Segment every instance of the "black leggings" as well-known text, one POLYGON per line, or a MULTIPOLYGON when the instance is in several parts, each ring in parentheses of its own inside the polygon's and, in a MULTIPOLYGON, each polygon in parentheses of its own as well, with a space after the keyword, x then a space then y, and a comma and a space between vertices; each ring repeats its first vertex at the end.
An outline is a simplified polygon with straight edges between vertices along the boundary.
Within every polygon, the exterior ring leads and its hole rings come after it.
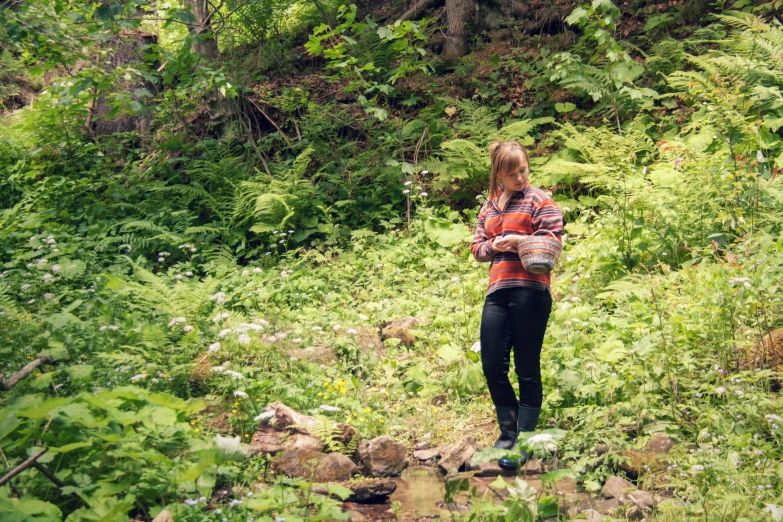
POLYGON ((549 315, 551 311, 552 299, 549 292, 526 287, 513 287, 495 291, 487 296, 483 310, 480 333, 482 365, 492 400, 496 406, 519 406, 533 408, 540 408, 542 401, 542 387, 540 371, 540 355, 549 315), (518 403, 508 376, 510 365, 510 353, 513 346, 515 369, 518 376, 520 395, 518 403))

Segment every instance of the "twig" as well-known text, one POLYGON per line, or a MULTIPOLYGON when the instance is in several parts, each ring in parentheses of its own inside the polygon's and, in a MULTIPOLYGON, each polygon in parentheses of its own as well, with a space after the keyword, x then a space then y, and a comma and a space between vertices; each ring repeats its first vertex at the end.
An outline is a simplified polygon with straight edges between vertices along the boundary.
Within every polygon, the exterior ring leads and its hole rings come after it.
POLYGON ((22 379, 31 373, 34 369, 50 360, 49 356, 39 356, 39 358, 29 363, 24 367, 13 375, 7 382, 0 379, 0 391, 7 391, 11 389, 22 379))
POLYGON ((291 143, 288 137, 280 128, 265 112, 256 102, 249 98, 247 98, 250 103, 276 128, 279 133, 283 136, 287 143, 291 143))
POLYGON ((66 484, 55 476, 47 467, 37 462, 33 462, 32 465, 34 467, 59 487, 62 488, 66 486, 66 484))
POLYGON ((45 448, 29 458, 17 466, 4 476, 0 480, 0 486, 2 486, 15 476, 17 475, 26 469, 32 467, 36 464, 36 460, 46 453, 49 448, 45 448))

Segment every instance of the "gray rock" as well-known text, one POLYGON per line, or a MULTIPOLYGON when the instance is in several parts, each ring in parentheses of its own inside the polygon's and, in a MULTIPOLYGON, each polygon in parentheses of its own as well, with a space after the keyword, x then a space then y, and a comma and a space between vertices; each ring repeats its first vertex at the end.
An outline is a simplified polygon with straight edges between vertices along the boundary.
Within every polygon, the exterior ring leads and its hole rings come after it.
POLYGON ((317 482, 327 482, 348 480, 358 471, 358 467, 347 457, 339 453, 325 454, 304 449, 298 449, 284 452, 277 456, 272 462, 273 469, 288 476, 296 478, 303 478, 317 482))
POLYGON ((448 451, 443 454, 438 464, 440 469, 445 473, 454 473, 460 470, 469 460, 477 450, 478 447, 475 441, 469 436, 465 436, 448 451))
POLYGON ((413 457, 421 461, 431 460, 435 458, 439 457, 450 450, 453 445, 449 444, 430 449, 425 449, 414 451, 413 457))
POLYGON ((516 476, 516 471, 512 470, 505 470, 499 467, 497 461, 492 461, 490 462, 485 462, 478 465, 478 468, 474 476, 479 477, 495 477, 499 475, 504 476, 516 476))
POLYGON ((407 451, 404 445, 393 441, 389 436, 382 436, 371 440, 362 442, 359 446, 358 451, 359 460, 366 475, 374 477, 385 477, 398 476, 408 466, 407 455, 407 451))
POLYGON ((396 491, 397 485, 395 481, 388 479, 378 479, 356 478, 342 484, 352 490, 353 494, 345 501, 351 502, 364 503, 376 503, 381 502, 387 498, 396 491))
POLYGON ((604 517, 598 512, 592 509, 589 509, 583 512, 586 516, 586 522, 603 522, 604 517))
POLYGON ((615 498, 619 499, 627 492, 637 490, 636 486, 627 480, 616 476, 610 476, 607 480, 602 489, 602 495, 606 498, 615 498))
POLYGON ((423 318, 407 317, 405 318, 397 319, 392 321, 382 328, 381 333, 381 339, 386 340, 384 339, 394 338, 399 339, 401 344, 407 346, 411 346, 416 340, 416 336, 410 331, 425 322, 423 318))
POLYGON ((283 441, 280 446, 283 451, 288 451, 302 449, 318 452, 322 451, 324 445, 322 440, 318 437, 313 436, 300 433, 294 433, 283 441))
POLYGON ((646 449, 651 452, 656 454, 667 453, 674 447, 675 441, 662 433, 654 433, 651 437, 647 444, 646 449))
POLYGON ((348 457, 339 453, 331 453, 322 458, 317 466, 314 478, 316 482, 329 482, 349 480, 355 473, 358 473, 359 469, 348 457))
POLYGON ((275 471, 279 472, 291 477, 300 478, 311 478, 315 472, 320 461, 325 455, 323 453, 302 449, 283 452, 272 460, 272 466, 275 471))

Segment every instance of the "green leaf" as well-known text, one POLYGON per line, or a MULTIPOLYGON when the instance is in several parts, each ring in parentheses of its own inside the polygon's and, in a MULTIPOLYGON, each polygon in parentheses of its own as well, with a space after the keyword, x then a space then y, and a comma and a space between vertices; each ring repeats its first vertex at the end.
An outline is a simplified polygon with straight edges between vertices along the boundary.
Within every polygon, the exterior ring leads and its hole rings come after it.
POLYGON ((66 453, 78 449, 86 447, 90 447, 94 445, 94 441, 89 441, 85 442, 78 442, 69 444, 59 447, 52 447, 48 449, 52 453, 59 453, 57 454, 66 453))
POLYGON ((453 223, 447 220, 438 218, 431 217, 425 221, 425 232, 428 238, 445 248, 453 247, 461 243, 466 243, 471 241, 471 235, 469 230, 463 223, 453 223))
POLYGON ((437 350, 436 354, 447 363, 450 363, 455 361, 461 359, 463 353, 460 349, 455 346, 450 344, 446 344, 437 350))
POLYGON ((571 112, 576 109, 576 108, 575 104, 568 102, 564 102, 566 103, 556 103, 555 106, 555 110, 559 113, 566 113, 571 112))
POLYGON ((576 478, 576 472, 571 469, 558 469, 547 472, 540 476, 540 480, 544 483, 548 483, 553 484, 564 479, 569 478, 576 478))
POLYGON ((346 487, 339 484, 334 483, 326 484, 326 488, 329 494, 337 496, 341 500, 345 500, 353 494, 353 491, 346 487))
POLYGON ((565 20, 569 25, 582 24, 587 22, 589 13, 585 9, 581 7, 576 7, 571 13, 565 20))
POLYGON ((94 368, 92 365, 72 365, 67 367, 66 371, 68 375, 72 382, 77 383, 82 383, 91 381, 92 379, 94 368))

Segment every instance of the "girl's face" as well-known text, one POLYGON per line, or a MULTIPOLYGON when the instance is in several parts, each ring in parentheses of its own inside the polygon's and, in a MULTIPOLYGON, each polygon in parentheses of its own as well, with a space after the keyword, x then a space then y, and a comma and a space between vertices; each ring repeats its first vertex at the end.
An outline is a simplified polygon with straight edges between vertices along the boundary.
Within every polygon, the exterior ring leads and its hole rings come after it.
POLYGON ((518 169, 505 173, 501 175, 502 183, 506 189, 514 191, 520 191, 529 185, 529 163, 524 159, 518 169))

